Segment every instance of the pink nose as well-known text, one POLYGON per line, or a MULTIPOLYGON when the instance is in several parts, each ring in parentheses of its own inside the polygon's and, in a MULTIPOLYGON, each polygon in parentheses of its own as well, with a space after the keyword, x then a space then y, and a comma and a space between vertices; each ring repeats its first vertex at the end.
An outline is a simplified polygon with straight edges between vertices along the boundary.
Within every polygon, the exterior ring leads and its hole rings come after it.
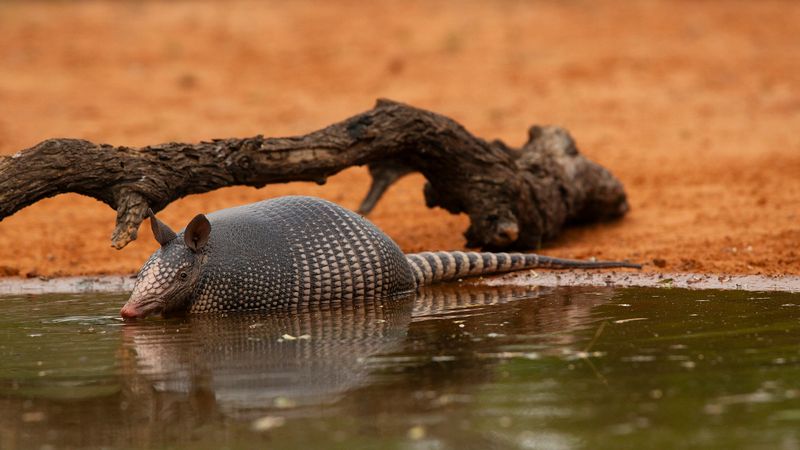
POLYGON ((125 304, 120 312, 122 319, 134 319, 140 316, 139 312, 134 306, 129 304, 125 304))

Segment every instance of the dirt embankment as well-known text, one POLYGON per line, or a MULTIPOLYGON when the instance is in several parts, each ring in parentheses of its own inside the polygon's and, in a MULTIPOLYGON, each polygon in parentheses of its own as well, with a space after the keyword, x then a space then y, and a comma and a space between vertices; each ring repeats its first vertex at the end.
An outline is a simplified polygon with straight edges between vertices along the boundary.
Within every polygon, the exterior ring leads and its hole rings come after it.
MULTIPOLYGON (((732 2, 580 1, 562 2, 343 2, 143 3, 0 3, 0 154, 11 154, 49 137, 76 137, 122 145, 146 145, 172 140, 195 141, 217 137, 296 134, 311 131, 370 107, 376 97, 389 97, 449 115, 479 135, 519 145, 531 123, 556 124, 569 128, 584 152, 613 171, 628 187, 632 209, 624 221, 571 229, 542 252, 567 257, 627 258, 648 263, 647 271, 765 274, 800 274, 800 64, 800 3, 788 1, 732 2)), ((115 212, 92 200, 69 194, 35 204, 0 223, 0 275, 129 273, 135 271, 155 246, 145 229, 141 239, 120 252, 109 247, 115 212)), ((467 219, 424 207, 421 176, 411 176, 392 189, 370 217, 407 251, 462 248, 467 219)), ((233 188, 184 199, 164 210, 162 219, 179 229, 193 214, 289 193, 318 195, 355 208, 368 185, 364 169, 351 169, 331 179, 327 186, 296 184, 259 189, 233 188)))

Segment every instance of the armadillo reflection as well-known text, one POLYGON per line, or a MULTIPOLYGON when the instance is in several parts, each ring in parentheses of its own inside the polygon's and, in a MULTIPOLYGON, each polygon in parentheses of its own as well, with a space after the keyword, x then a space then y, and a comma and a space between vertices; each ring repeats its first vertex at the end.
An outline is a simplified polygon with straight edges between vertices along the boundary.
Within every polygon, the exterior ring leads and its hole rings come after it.
POLYGON ((123 318, 139 318, 156 313, 202 312, 269 309, 289 309, 300 306, 341 304, 358 300, 387 298, 411 293, 418 287, 440 281, 540 267, 557 268, 580 268, 641 267, 627 262, 568 260, 521 253, 433 252, 405 255, 393 241, 370 222, 353 212, 327 201, 310 197, 288 196, 196 216, 181 234, 177 234, 150 214, 150 222, 154 235, 161 246, 143 266, 137 278, 132 295, 121 311, 123 318))

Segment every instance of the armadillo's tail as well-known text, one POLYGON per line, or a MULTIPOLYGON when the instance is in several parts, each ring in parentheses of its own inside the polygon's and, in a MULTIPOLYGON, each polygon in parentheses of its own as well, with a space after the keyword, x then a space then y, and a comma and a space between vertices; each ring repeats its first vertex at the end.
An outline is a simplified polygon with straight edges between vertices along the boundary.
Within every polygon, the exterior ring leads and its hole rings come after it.
POLYGON ((511 253, 486 253, 453 251, 455 252, 426 252, 406 255, 411 266, 418 286, 429 285, 436 282, 452 280, 467 277, 502 273, 525 269, 540 268, 564 269, 577 268, 584 269, 607 268, 633 268, 640 269, 641 265, 627 262, 611 261, 586 261, 555 258, 533 254, 511 253))

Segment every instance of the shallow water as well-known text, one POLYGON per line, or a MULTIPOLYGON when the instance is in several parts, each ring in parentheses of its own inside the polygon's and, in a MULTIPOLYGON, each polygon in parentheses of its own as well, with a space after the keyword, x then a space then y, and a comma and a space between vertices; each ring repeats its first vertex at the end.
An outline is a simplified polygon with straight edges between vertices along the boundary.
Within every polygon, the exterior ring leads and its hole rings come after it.
POLYGON ((481 448, 800 448, 800 294, 639 289, 565 288, 440 288, 425 291, 419 298, 351 308, 278 314, 205 316, 124 324, 117 317, 124 295, 29 296, 0 298, 0 449, 73 448, 481 448))

